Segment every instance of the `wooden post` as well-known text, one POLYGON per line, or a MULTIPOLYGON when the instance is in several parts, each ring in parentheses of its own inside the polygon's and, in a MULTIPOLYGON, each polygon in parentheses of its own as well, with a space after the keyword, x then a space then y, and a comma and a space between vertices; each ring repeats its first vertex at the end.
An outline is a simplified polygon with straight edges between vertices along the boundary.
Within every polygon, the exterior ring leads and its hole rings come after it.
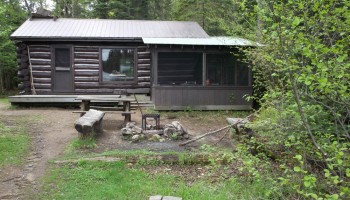
MULTIPOLYGON (((82 111, 88 111, 90 108, 90 100, 81 100, 81 106, 80 106, 82 111)), ((81 116, 82 116, 86 113, 81 113, 80 117, 81 116)))
MULTIPOLYGON (((125 112, 129 112, 131 110, 130 106, 131 108, 131 102, 129 101, 123 101, 123 105, 124 109, 125 112)), ((124 123, 125 122, 130 122, 131 120, 131 115, 125 115, 124 123)))

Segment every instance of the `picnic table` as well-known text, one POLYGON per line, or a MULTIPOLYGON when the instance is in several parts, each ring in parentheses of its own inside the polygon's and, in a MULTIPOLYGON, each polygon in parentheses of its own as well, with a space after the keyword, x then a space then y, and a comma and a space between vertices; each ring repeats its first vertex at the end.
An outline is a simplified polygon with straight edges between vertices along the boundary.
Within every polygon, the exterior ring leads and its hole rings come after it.
POLYGON ((75 100, 81 101, 81 106, 80 106, 82 113, 83 116, 84 114, 84 113, 90 110, 91 101, 92 102, 102 102, 115 103, 115 105, 119 105, 121 104, 123 105, 121 114, 124 116, 124 123, 131 121, 131 102, 135 100, 132 98, 119 97, 119 98, 104 97, 88 96, 78 96, 75 100))

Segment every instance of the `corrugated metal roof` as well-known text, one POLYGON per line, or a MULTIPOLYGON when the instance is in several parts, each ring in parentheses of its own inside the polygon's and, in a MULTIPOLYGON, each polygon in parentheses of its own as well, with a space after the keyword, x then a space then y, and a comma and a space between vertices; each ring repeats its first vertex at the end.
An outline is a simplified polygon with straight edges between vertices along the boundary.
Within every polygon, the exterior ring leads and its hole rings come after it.
POLYGON ((233 37, 219 37, 199 38, 149 38, 143 37, 142 39, 145 44, 162 44, 183 45, 205 45, 226 46, 262 46, 261 44, 253 42, 249 40, 241 38, 233 37))
POLYGON ((34 19, 25 21, 10 37, 14 39, 43 39, 47 38, 60 39, 73 39, 71 38, 80 39, 113 39, 117 38, 121 39, 126 38, 140 38, 144 37, 149 38, 205 38, 209 37, 205 31, 196 22, 164 21, 131 20, 96 19, 76 19, 60 18, 56 20, 50 19, 34 19))

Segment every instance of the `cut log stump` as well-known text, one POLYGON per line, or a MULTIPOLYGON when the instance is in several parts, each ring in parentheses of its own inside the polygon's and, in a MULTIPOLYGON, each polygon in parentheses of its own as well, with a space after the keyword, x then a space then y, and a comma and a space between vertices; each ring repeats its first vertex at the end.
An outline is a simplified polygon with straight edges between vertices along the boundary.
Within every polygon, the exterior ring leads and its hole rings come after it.
POLYGON ((103 118, 105 114, 104 112, 92 109, 90 109, 90 110, 86 112, 86 114, 81 117, 76 121, 74 125, 76 130, 79 132, 80 136, 81 137, 94 136, 99 133, 101 133, 103 132, 102 123, 103 118))

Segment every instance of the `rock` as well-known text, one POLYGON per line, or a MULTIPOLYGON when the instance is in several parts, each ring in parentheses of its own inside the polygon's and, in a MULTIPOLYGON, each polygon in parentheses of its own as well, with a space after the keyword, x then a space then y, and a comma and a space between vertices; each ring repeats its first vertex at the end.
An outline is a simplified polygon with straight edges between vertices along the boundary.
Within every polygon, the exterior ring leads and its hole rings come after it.
POLYGON ((166 139, 163 138, 159 139, 159 142, 165 142, 165 140, 166 139))
POLYGON ((132 130, 129 128, 125 128, 127 127, 121 129, 121 131, 122 135, 125 136, 132 136, 133 134, 132 130))
POLYGON ((189 134, 186 134, 182 137, 185 139, 189 139, 190 138, 189 134))
POLYGON ((177 121, 173 121, 172 124, 177 130, 178 133, 182 133, 179 135, 183 135, 188 133, 186 128, 184 128, 184 127, 181 123, 177 121))
POLYGON ((248 123, 248 121, 242 118, 226 118, 227 122, 232 125, 233 124, 244 124, 248 123))
POLYGON ((162 140, 161 136, 157 135, 159 134, 155 134, 151 136, 148 140, 153 141, 159 141, 161 138, 162 140))
POLYGON ((150 196, 149 200, 182 200, 182 198, 180 197, 166 196, 157 195, 155 196, 150 196))
POLYGON ((162 200, 162 196, 161 195, 158 195, 154 196, 150 196, 149 200, 162 200))
POLYGON ((139 141, 140 139, 140 135, 133 135, 131 139, 131 141, 135 143, 139 141))
POLYGON ((132 131, 137 134, 141 134, 143 130, 141 130, 143 129, 137 126, 135 126, 131 128, 132 131))
POLYGON ((165 136, 167 137, 171 137, 171 135, 177 131, 175 127, 170 126, 166 126, 168 127, 164 128, 164 132, 163 130, 165 136))
POLYGON ((180 197, 167 196, 163 196, 162 199, 163 200, 182 200, 182 198, 180 197))
POLYGON ((128 122, 125 127, 128 128, 132 128, 136 126, 136 123, 134 122, 128 122))

